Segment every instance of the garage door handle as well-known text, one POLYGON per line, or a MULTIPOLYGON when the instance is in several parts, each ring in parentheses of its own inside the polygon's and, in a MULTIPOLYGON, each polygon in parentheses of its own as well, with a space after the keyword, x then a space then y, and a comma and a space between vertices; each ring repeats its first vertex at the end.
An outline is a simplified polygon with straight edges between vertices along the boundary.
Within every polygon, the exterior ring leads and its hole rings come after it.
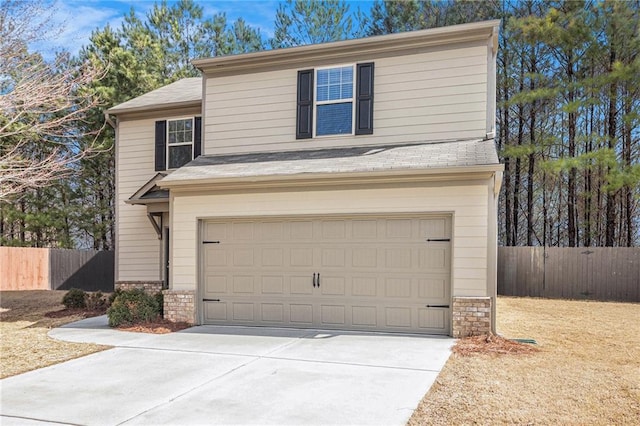
POLYGON ((451 306, 447 305, 426 305, 427 308, 448 308, 451 306))
POLYGON ((319 289, 320 285, 320 273, 318 273, 317 276, 317 286, 319 289))
POLYGON ((315 289, 316 286, 316 273, 313 273, 313 277, 312 284, 315 289))
POLYGON ((450 239, 448 238, 437 238, 433 239, 427 239, 427 242, 450 242, 450 239))
POLYGON ((222 300, 218 299, 210 299, 204 298, 203 301, 206 302, 219 302, 222 300))

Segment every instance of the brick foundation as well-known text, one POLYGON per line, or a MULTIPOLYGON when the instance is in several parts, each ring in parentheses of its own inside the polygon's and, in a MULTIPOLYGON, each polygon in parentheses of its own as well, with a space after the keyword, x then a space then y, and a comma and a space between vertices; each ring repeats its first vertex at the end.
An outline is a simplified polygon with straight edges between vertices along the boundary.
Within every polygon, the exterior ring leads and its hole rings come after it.
POLYGON ((118 290, 123 290, 125 291, 135 289, 141 289, 149 293, 154 294, 162 291, 163 283, 162 281, 117 281, 115 284, 115 288, 118 290))
POLYGON ((164 318, 173 322, 186 322, 192 324, 196 323, 195 318, 196 307, 195 300, 195 291, 185 291, 163 290, 164 300, 164 318))
POLYGON ((453 321, 452 336, 455 338, 460 338, 491 333, 492 300, 488 297, 453 297, 453 321))

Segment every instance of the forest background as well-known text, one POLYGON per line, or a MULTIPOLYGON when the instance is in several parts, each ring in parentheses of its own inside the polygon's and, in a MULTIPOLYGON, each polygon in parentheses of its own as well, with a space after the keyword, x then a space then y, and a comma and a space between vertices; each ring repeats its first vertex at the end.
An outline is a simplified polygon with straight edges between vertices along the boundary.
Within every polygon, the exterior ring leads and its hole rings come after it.
POLYGON ((502 19, 497 72, 497 127, 496 142, 505 170, 499 208, 499 243, 504 246, 639 246, 640 234, 640 1, 526 0, 485 0, 374 1, 366 10, 340 0, 283 1, 274 12, 274 36, 266 37, 241 18, 229 23, 224 13, 205 16, 202 5, 192 0, 155 3, 142 18, 132 7, 119 27, 96 28, 78 54, 61 51, 52 59, 33 49, 40 40, 55 39, 57 29, 47 22, 56 4, 40 1, 1 0, 0 19, 0 245, 114 250, 115 165, 113 128, 105 123, 105 109, 179 79, 199 75, 189 60, 200 57, 210 57, 408 31, 492 19, 502 19))

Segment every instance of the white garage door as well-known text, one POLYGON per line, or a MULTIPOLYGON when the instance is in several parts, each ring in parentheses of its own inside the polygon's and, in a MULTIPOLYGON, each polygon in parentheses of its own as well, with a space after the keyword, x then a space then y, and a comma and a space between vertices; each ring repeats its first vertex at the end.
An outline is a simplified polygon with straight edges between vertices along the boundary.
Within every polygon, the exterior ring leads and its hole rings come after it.
POLYGON ((204 323, 211 324, 270 326, 414 332, 436 334, 449 334, 450 320, 451 218, 447 216, 431 217, 368 217, 259 219, 247 220, 207 221, 203 226, 202 310, 204 323))

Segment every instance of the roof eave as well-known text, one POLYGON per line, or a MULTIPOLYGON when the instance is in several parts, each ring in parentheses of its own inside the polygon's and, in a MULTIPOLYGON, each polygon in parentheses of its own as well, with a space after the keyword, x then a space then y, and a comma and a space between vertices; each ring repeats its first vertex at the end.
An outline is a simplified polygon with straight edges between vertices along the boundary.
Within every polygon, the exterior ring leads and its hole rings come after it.
POLYGON ((175 180, 169 181, 161 180, 157 184, 160 188, 174 190, 199 190, 205 187, 225 188, 243 186, 258 187, 309 186, 321 186, 343 184, 364 184, 382 180, 386 183, 408 181, 441 180, 450 180, 457 175, 461 179, 483 177, 491 177, 494 173, 504 170, 504 164, 494 164, 458 167, 446 167, 422 169, 400 169, 357 172, 333 173, 306 173, 286 175, 274 175, 227 177, 211 177, 196 179, 175 180))
POLYGON ((189 107, 196 107, 202 105, 202 101, 201 99, 195 100, 158 104, 135 107, 127 108, 123 108, 113 107, 105 111, 109 114, 114 115, 120 115, 141 112, 150 112, 154 111, 161 112, 167 110, 189 107))
POLYGON ((500 23, 499 19, 474 23, 458 25, 358 39, 272 50, 243 54, 193 60, 192 64, 197 68, 210 75, 219 72, 241 71, 248 68, 265 67, 277 65, 293 65, 307 62, 310 57, 319 60, 327 58, 337 59, 350 57, 355 52, 359 54, 393 52, 408 49, 475 40, 480 40, 497 35, 500 23))

